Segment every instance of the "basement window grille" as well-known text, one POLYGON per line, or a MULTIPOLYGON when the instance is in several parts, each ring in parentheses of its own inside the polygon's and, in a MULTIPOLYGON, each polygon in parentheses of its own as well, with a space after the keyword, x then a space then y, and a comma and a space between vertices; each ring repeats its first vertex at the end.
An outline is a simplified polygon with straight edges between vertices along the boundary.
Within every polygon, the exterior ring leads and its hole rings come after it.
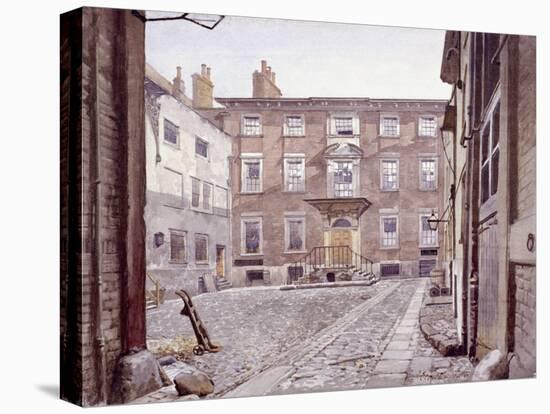
POLYGON ((380 272, 381 276, 396 276, 400 275, 400 264, 398 263, 393 263, 391 264, 381 264, 380 267, 380 272))

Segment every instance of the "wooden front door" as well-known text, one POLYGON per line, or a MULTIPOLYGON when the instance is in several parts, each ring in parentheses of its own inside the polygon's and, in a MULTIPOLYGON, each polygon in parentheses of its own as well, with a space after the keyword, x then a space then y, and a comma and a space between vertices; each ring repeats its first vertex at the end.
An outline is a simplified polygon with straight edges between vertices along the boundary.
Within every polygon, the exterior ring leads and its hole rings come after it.
POLYGON ((352 242, 351 231, 349 230, 332 230, 331 235, 331 245, 334 246, 347 246, 351 248, 352 246, 352 242))
POLYGON ((216 275, 219 277, 224 277, 225 275, 225 265, 224 267, 225 259, 225 247, 223 246, 217 246, 216 249, 216 275))

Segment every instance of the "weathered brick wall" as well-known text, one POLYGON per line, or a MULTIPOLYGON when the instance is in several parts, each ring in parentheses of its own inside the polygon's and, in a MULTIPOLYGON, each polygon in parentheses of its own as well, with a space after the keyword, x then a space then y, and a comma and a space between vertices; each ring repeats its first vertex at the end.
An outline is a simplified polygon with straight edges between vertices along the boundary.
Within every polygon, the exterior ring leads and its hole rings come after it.
POLYGON ((536 370, 536 280, 535 253, 525 250, 527 234, 535 232, 536 196, 536 61, 535 38, 528 36, 515 36, 512 40, 517 48, 517 117, 516 174, 517 183, 513 181, 512 198, 516 202, 512 207, 513 224, 510 243, 512 259, 520 262, 512 265, 512 272, 515 296, 512 300, 515 311, 513 326, 513 350, 515 355, 510 364, 510 377, 532 377, 536 370))
MULTIPOLYGON (((143 45, 143 23, 124 10, 84 8, 62 16, 61 128, 62 240, 61 327, 63 338, 61 377, 63 398, 85 406, 109 402, 116 360, 125 349, 125 334, 121 326, 126 322, 120 305, 130 284, 125 269, 127 244, 125 221, 127 207, 121 202, 128 193, 128 172, 124 169, 131 122, 137 122, 143 130, 143 116, 129 120, 126 96, 133 93, 142 98, 144 89, 130 90, 128 73, 136 70, 127 68, 128 50, 126 42, 130 34, 143 45)), ((145 61, 137 70, 143 74, 145 61)), ((137 54, 143 55, 143 47, 139 48, 137 54)), ((143 86, 143 75, 139 84, 143 86)))

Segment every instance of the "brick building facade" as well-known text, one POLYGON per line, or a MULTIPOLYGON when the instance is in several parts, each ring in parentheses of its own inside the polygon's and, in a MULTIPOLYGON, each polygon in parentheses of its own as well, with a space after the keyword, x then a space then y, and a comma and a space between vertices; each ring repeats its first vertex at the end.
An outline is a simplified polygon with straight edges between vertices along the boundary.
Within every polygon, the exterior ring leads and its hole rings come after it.
POLYGON ((275 82, 275 75, 263 60, 261 70, 253 73, 253 98, 215 98, 224 108, 203 109, 201 113, 218 123, 223 130, 233 136, 233 264, 232 283, 237 286, 255 283, 259 278, 262 283, 285 284, 289 277, 288 266, 300 259, 317 246, 347 245, 355 252, 375 262, 374 271, 386 275, 407 277, 425 275, 436 265, 439 245, 439 234, 430 231, 425 220, 433 212, 442 212, 438 180, 444 168, 440 153, 440 130, 446 101, 430 100, 401 100, 358 98, 283 98, 275 82))
POLYGON ((456 288, 455 306, 458 326, 464 348, 475 361, 482 358, 490 351, 501 350, 509 377, 531 377, 536 371, 535 319, 536 227, 536 195, 535 150, 536 144, 535 37, 466 32, 446 32, 441 75, 442 80, 453 85, 453 92, 445 116, 444 128, 446 132, 445 150, 451 157, 453 166, 445 174, 445 188, 450 216, 445 228, 446 245, 444 261, 456 288))

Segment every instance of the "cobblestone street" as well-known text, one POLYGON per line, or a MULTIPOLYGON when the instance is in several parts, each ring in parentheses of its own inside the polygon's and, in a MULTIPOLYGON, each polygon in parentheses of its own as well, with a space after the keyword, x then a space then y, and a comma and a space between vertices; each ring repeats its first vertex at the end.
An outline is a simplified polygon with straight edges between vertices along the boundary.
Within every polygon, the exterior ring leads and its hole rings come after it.
MULTIPOLYGON (((472 367, 466 357, 443 357, 425 341, 418 327, 418 317, 426 282, 418 280, 384 280, 372 286, 309 289, 282 291, 277 288, 259 288, 237 289, 197 296, 194 303, 214 342, 222 344, 222 352, 195 356, 188 362, 210 375, 216 385, 211 397, 257 395, 338 390, 361 388, 463 381, 470 378, 472 367)), ((189 320, 178 314, 182 307, 182 301, 169 301, 159 308, 148 312, 148 342, 153 343, 179 336, 194 337, 189 320)), ((162 399, 160 393, 155 399, 162 399)))

